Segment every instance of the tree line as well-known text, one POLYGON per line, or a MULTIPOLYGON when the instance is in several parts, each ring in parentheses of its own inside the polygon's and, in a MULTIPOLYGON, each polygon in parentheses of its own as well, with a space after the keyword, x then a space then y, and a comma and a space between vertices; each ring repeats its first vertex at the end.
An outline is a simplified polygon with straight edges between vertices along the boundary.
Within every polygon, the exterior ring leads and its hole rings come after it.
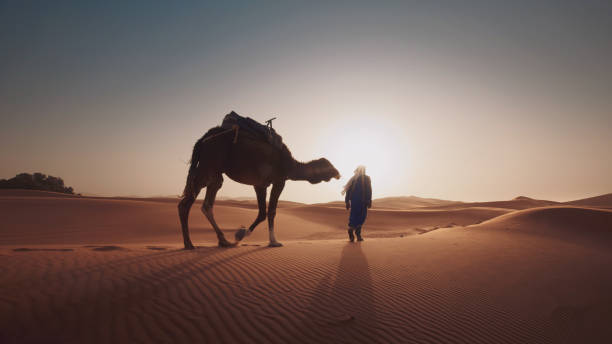
POLYGON ((33 174, 25 173, 21 173, 10 179, 0 179, 0 189, 22 189, 41 190, 57 192, 70 194, 74 194, 74 191, 72 187, 66 187, 63 180, 61 178, 43 174, 38 172, 33 174))

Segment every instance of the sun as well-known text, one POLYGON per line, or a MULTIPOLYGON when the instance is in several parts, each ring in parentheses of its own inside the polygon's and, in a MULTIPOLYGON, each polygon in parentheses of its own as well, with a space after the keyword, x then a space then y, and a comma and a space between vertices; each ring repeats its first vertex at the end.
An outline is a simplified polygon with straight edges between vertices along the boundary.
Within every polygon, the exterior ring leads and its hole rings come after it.
POLYGON ((360 165, 366 166, 366 172, 372 179, 372 183, 378 187, 374 189, 374 194, 381 190, 392 188, 392 182, 398 159, 401 159, 402 152, 398 151, 398 143, 394 134, 395 130, 382 123, 374 123, 370 121, 356 121, 340 127, 343 128, 327 138, 326 154, 341 174, 341 182, 345 183, 353 174, 356 167, 360 165))

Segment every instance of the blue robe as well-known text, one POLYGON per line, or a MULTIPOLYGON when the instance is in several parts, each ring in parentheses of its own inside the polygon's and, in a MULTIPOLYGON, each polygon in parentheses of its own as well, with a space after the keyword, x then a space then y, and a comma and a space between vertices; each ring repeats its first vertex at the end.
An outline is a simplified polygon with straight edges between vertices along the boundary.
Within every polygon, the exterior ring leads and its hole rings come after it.
POLYGON ((362 226, 366 219, 367 215, 367 210, 371 203, 371 196, 372 192, 371 185, 371 181, 369 176, 365 175, 356 179, 347 191, 344 199, 347 204, 350 200, 351 209, 350 207, 349 227, 356 228, 362 226))

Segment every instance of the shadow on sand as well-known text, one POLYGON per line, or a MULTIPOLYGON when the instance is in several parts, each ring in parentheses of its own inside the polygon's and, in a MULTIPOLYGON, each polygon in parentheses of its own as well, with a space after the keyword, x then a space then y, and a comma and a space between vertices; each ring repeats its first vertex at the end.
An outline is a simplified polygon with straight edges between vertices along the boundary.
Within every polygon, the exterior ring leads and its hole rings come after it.
POLYGON ((378 330, 373 286, 368 262, 360 243, 347 243, 342 251, 339 264, 335 276, 328 275, 318 284, 308 310, 309 319, 307 320, 314 329, 313 334, 317 336, 314 340, 318 341, 335 338, 342 338, 349 342, 376 342, 381 339, 377 334, 378 330))
POLYGON ((109 245, 87 245, 83 247, 90 248, 94 251, 116 251, 125 250, 125 248, 119 246, 109 245))
POLYGON ((15 252, 29 252, 40 251, 59 252, 65 252, 74 251, 74 249, 70 248, 16 248, 12 250, 15 252))

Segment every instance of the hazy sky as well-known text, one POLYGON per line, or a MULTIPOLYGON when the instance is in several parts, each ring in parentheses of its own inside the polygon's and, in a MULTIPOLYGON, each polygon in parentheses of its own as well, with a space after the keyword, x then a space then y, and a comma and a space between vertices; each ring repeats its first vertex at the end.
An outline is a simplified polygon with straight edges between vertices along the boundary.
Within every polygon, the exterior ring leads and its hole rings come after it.
MULTIPOLYGON (((414 195, 466 201, 507 199, 520 195, 557 200, 568 200, 612 192, 612 5, 611 1, 418 1, 348 1, 208 2, 196 1, 0 1, 0 178, 9 178, 20 172, 41 172, 61 177, 78 192, 103 195, 176 195, 182 191, 193 143, 232 110, 261 121, 277 116, 274 125, 297 159, 305 161, 324 156, 334 163, 344 177, 340 181, 312 185, 306 182, 289 182, 281 198, 309 203, 340 199, 341 188, 357 164, 366 164, 373 181, 374 196, 414 195)), ((255 196, 251 188, 226 179, 221 196, 255 196)))

